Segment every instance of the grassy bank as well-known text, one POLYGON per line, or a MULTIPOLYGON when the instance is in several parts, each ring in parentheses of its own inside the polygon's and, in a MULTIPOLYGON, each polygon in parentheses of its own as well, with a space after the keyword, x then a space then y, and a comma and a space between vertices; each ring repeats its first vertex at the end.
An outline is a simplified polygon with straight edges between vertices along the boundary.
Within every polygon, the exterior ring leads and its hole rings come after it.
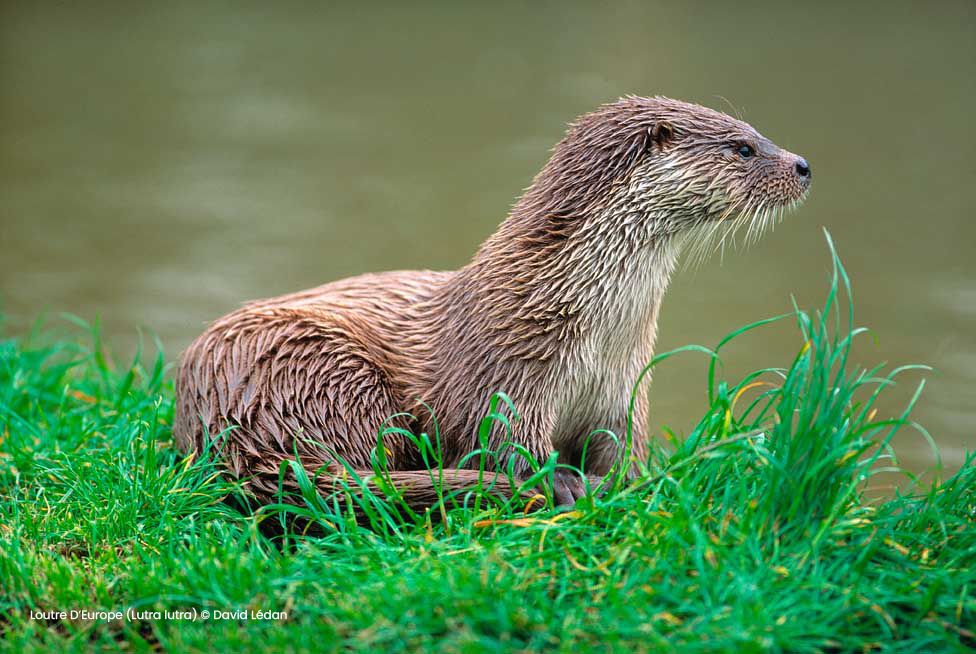
POLYGON ((796 357, 781 370, 761 370, 741 380, 722 380, 719 366, 709 366, 705 415, 689 434, 657 444, 643 479, 601 497, 584 499, 571 511, 484 508, 451 510, 443 522, 395 516, 397 506, 376 501, 372 529, 361 529, 348 514, 312 501, 307 514, 327 535, 272 541, 261 535, 254 516, 243 515, 223 500, 237 492, 205 457, 183 459, 172 443, 173 389, 161 354, 152 365, 114 366, 107 361, 95 330, 58 341, 38 334, 0 341, 0 629, 3 647, 12 651, 109 649, 201 651, 274 650, 286 646, 295 651, 659 651, 954 651, 976 647, 976 463, 971 457, 954 477, 875 503, 865 499, 864 481, 887 460, 886 443, 896 429, 911 427, 906 416, 878 417, 872 405, 892 376, 877 369, 861 369, 847 359, 851 340, 843 271, 839 267, 825 307, 816 313, 797 310, 787 318, 798 325, 796 357), (88 620, 50 615, 54 611, 127 611, 129 617, 88 620), (203 620, 202 611, 276 611, 286 615, 203 620), (151 614, 168 610, 196 611, 196 620, 151 614))

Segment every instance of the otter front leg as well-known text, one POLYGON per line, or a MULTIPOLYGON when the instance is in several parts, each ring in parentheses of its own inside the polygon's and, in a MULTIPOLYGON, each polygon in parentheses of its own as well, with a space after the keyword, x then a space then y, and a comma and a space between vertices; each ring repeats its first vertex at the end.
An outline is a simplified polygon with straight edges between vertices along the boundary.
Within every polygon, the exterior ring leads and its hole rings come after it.
MULTIPOLYGON (((516 479, 523 481, 531 478, 537 472, 533 464, 543 465, 555 452, 559 454, 558 463, 567 463, 571 453, 557 450, 552 441, 556 420, 555 410, 529 410, 518 420, 510 422, 511 427, 510 431, 504 429, 501 424, 494 425, 489 443, 490 449, 500 454, 499 465, 505 469, 512 470, 516 479)), ((586 494, 586 487, 578 472, 558 467, 554 472, 552 487, 555 504, 561 506, 570 506, 586 494)), ((541 402, 535 406, 544 407, 541 402)))
POLYGON ((638 396, 633 411, 632 422, 629 418, 630 408, 629 402, 620 406, 609 416, 600 421, 589 426, 589 430, 581 434, 577 454, 580 466, 588 475, 606 476, 612 471, 624 471, 628 478, 634 477, 639 471, 640 466, 646 462, 648 454, 647 433, 649 417, 649 401, 646 393, 638 396))

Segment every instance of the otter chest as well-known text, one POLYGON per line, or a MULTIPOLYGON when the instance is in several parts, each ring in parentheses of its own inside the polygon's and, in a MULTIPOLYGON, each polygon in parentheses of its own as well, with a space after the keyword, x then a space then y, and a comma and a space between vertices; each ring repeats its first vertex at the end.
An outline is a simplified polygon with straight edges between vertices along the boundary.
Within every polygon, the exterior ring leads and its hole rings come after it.
POLYGON ((583 340, 578 348, 567 354, 552 382, 553 400, 557 410, 555 428, 552 436, 554 447, 565 449, 578 449, 589 435, 598 430, 610 430, 622 438, 626 429, 631 396, 640 373, 650 360, 653 353, 657 307, 653 307, 650 316, 621 322, 620 330, 611 330, 583 340))

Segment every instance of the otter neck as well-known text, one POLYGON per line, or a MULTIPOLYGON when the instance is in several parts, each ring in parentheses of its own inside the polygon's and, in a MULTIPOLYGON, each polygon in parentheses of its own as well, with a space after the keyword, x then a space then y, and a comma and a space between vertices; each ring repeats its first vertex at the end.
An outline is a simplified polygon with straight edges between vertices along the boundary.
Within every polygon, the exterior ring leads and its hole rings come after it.
POLYGON ((523 356, 546 358, 577 346, 595 348, 598 356, 611 353, 649 355, 648 348, 653 346, 658 309, 679 253, 675 237, 663 227, 668 224, 665 213, 640 209, 625 197, 605 198, 584 210, 572 213, 541 205, 530 189, 495 233, 485 241, 470 264, 460 271, 448 293, 466 298, 485 319, 471 324, 484 338, 494 331, 508 342, 521 342, 523 356))

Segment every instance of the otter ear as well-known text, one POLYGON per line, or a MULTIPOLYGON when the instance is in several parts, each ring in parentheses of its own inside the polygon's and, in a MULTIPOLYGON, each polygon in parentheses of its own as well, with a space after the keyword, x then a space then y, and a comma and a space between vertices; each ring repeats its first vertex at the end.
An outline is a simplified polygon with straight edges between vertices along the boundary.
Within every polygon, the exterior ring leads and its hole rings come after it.
POLYGON ((651 141, 660 148, 662 148, 672 141, 674 133, 671 125, 664 121, 659 121, 649 130, 651 141))

